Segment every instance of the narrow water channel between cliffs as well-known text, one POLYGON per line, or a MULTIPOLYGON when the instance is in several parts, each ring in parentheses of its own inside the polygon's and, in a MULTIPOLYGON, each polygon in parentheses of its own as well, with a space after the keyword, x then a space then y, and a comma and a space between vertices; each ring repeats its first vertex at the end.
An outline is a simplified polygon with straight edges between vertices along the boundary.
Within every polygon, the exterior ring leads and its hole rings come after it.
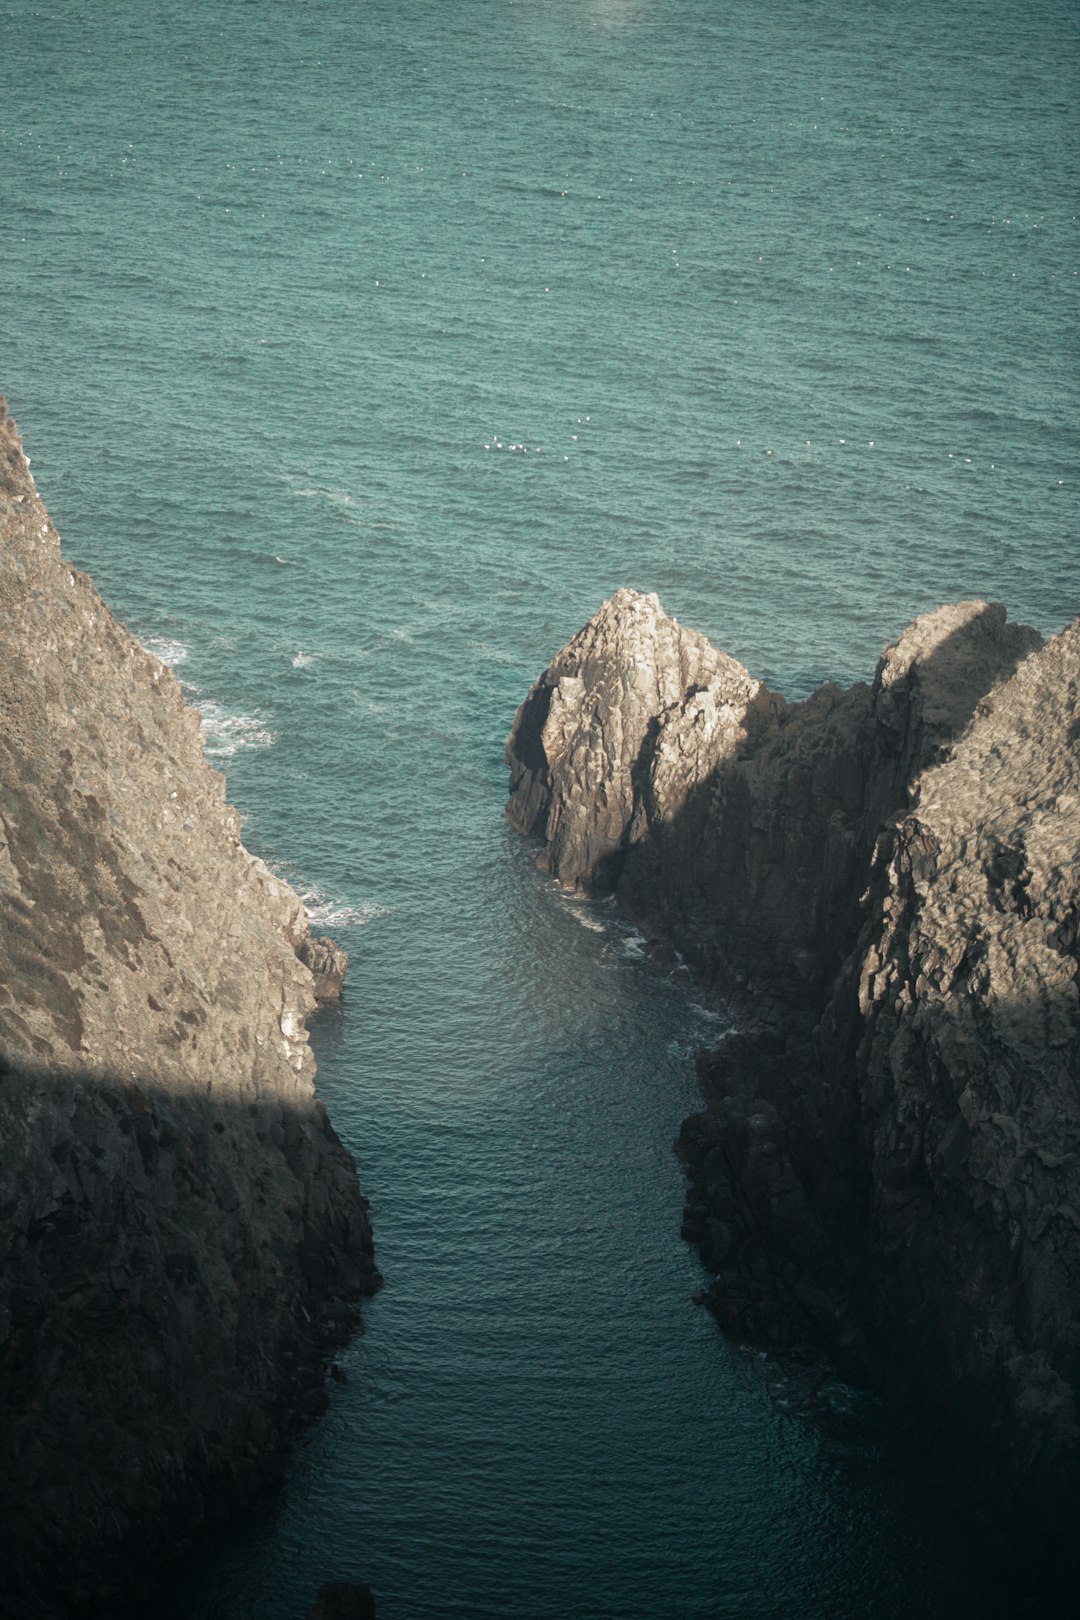
POLYGON ((568 903, 533 866, 531 849, 504 824, 504 742, 518 704, 554 654, 620 585, 645 591, 787 698, 869 677, 885 642, 935 605, 983 596, 1048 635, 1080 604, 1076 230, 1075 8, 1060 0, 961 0, 954 6, 701 5, 700 0, 397 0, 47 7, 13 2, 0 72, 5 217, 0 268, 10 310, 1 380, 68 559, 186 686, 251 848, 305 893, 315 932, 337 937, 352 957, 344 1004, 312 1023, 320 1090, 370 1197, 382 1289, 274 1504, 185 1572, 146 1620, 300 1620, 325 1580, 369 1581, 381 1620, 984 1620, 1026 1612, 969 1543, 933 1459, 904 1457, 877 1414, 837 1387, 806 1413, 805 1381, 726 1341, 693 1298, 705 1279, 679 1234, 684 1184, 671 1144, 697 1099, 692 1050, 723 1030, 717 1011, 609 911, 568 903))
POLYGON ((683 1185, 671 1141, 696 1098, 692 1048, 723 1033, 722 1017, 678 968, 649 959, 643 939, 610 908, 570 901, 532 867, 532 850, 493 817, 479 835, 431 856, 438 882, 364 928, 347 929, 354 967, 344 1006, 320 1016, 313 1031, 324 1097, 370 1191, 385 1290, 365 1308, 367 1331, 341 1358, 348 1379, 300 1448, 282 1499, 178 1591, 167 1614, 202 1620, 291 1620, 328 1578, 366 1579, 377 1591, 380 1617, 623 1617, 926 1616, 1002 1612, 975 1553, 934 1492, 933 1474, 892 1446, 876 1409, 830 1381, 813 1401, 800 1374, 727 1342, 691 1298, 703 1279, 695 1256, 678 1238, 683 1185))

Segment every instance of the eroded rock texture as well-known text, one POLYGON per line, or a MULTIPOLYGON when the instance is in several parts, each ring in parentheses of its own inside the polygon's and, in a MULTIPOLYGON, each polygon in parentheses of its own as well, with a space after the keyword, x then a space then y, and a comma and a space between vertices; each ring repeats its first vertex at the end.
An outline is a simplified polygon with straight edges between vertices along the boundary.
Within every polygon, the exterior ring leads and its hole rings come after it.
POLYGON ((700 1061, 707 1108, 685 1123, 679 1144, 691 1180, 684 1228, 715 1275, 709 1302, 728 1330, 774 1343, 825 1342, 848 1372, 917 1398, 969 1450, 994 1501, 1043 1546, 1060 1552, 1075 1503, 1080 1342, 1080 1023, 1077 932, 1080 903, 1080 623, 1048 643, 986 603, 959 603, 919 618, 883 656, 872 683, 787 704, 664 616, 656 599, 620 591, 556 659, 520 708, 508 745, 512 821, 546 840, 543 859, 558 878, 589 894, 613 890, 628 909, 674 943, 739 1010, 742 1032, 700 1061))
POLYGON ((323 1405, 322 1352, 353 1318, 356 1297, 377 1283, 367 1214, 354 1169, 317 1099, 305 1021, 317 998, 340 990, 342 952, 312 938, 300 899, 243 847, 222 778, 204 762, 198 723, 170 672, 114 620, 86 577, 64 562, 6 409, 0 401, 0 1411, 0 1587, 9 1615, 71 1614, 141 1588, 202 1524, 225 1516, 273 1477, 295 1421, 323 1405))
POLYGON ((861 1104, 860 1133, 871 1171, 866 1226, 888 1272, 887 1288, 859 1275, 866 1313, 877 1343, 902 1342, 923 1379, 945 1380, 949 1400, 969 1407, 981 1428, 1000 1436, 1010 1473, 1028 1479, 1045 1506, 1075 1473, 1080 1361, 1080 620, 1023 663, 1012 680, 991 691, 947 759, 921 776, 915 807, 880 850, 873 880, 876 902, 850 967, 837 989, 822 1053, 826 1062, 848 1061, 853 1035, 861 1104))
POLYGON ((625 589, 618 592, 558 655, 534 686, 516 716, 505 754, 512 773, 508 815, 515 825, 544 839, 543 864, 563 883, 589 895, 609 892, 620 881, 628 853, 657 825, 676 816, 690 792, 782 703, 733 659, 713 648, 704 636, 684 629, 664 613, 657 598, 625 589))

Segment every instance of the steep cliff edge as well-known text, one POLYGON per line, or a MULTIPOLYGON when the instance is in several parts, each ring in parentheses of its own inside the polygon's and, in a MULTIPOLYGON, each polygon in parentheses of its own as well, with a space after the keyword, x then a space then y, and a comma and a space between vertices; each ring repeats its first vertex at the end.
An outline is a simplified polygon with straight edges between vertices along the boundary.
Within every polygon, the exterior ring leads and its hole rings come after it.
POLYGON ((620 591, 557 657, 520 707, 508 745, 511 821, 546 840, 542 859, 558 879, 591 894, 613 890, 627 909, 672 941, 738 1009, 741 1032, 700 1062, 707 1107, 685 1124, 679 1144, 691 1180, 684 1227, 714 1274, 709 1303, 728 1330, 774 1343, 825 1342, 849 1372, 919 1399, 980 1462, 989 1494, 1047 1546, 1075 1506, 1080 1329, 1080 1018, 1077 930, 1080 905, 1080 623, 1048 643, 985 603, 964 603, 923 616, 884 654, 872 683, 787 704, 664 615, 656 599, 620 591))
POLYGON ((354 1169, 317 1099, 305 1020, 317 1001, 340 991, 344 953, 312 937, 300 899, 243 847, 222 778, 204 762, 199 723, 170 672, 113 619, 86 577, 64 562, 5 405, 0 401, 0 1447, 0 1586, 10 1615, 65 1614, 138 1590, 203 1524, 221 1519, 273 1476, 297 1419, 320 1408, 324 1351, 354 1317, 356 1297, 377 1285, 367 1212, 354 1169))

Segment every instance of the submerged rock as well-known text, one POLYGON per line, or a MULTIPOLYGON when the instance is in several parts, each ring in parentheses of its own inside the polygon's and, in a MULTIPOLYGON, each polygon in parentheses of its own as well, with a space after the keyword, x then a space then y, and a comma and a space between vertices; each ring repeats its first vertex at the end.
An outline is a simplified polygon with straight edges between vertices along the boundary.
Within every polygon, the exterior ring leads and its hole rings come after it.
POLYGON ((317 1596, 317 1600, 307 1613, 306 1620, 376 1620, 376 1607, 373 1593, 367 1584, 346 1582, 333 1582, 322 1587, 317 1596))
POLYGON ((1048 643, 984 602, 959 603, 919 618, 883 656, 872 683, 787 704, 663 614, 656 599, 621 591, 557 657, 520 707, 508 744, 512 822, 546 840, 541 859, 559 879, 589 894, 612 890, 631 913, 673 942, 739 1011, 743 1031, 700 1061, 707 1108, 684 1124, 679 1146, 690 1180, 684 1227, 714 1274, 708 1302, 728 1330, 776 1344, 827 1343, 845 1371, 924 1404, 976 1466, 985 1502, 1050 1554, 1064 1557, 1076 1504, 1080 1318, 1080 1014, 1077 929, 1080 912, 1080 621, 1048 643))
POLYGON ((10 419, 0 401, 0 700, 0 1519, 0 1588, 10 1615, 75 1613, 145 1589, 192 1535, 258 1493, 280 1468, 289 1434, 322 1387, 326 1351, 354 1318, 356 1297, 376 1286, 369 1220, 354 1168, 317 1099, 305 1023, 318 991, 305 959, 339 982, 344 956, 314 941, 297 895, 245 849, 220 776, 204 761, 199 724, 171 673, 113 618, 85 576, 65 562, 10 419))

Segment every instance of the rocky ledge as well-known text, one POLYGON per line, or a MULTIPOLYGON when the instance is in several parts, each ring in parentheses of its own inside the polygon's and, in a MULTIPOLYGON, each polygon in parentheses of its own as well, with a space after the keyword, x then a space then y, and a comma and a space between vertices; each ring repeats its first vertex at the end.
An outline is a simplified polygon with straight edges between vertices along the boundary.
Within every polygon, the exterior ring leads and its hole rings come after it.
POLYGON ((279 1470, 295 1425, 323 1408, 326 1353, 355 1320, 357 1298, 377 1285, 367 1210, 354 1168, 317 1099, 305 1021, 318 1000, 339 994, 345 957, 330 941, 313 940, 299 897, 241 845, 239 819, 203 754, 199 721, 170 672, 114 620, 86 577, 64 561, 5 405, 0 400, 0 610, 2 629, 0 764, 0 1582, 5 1614, 14 1617, 105 1612, 147 1587, 196 1534, 257 1494, 279 1470))
POLYGON ((1077 1394, 1080 1383, 1080 717, 1080 621, 1048 642, 982 601, 949 606, 916 620, 883 655, 872 682, 790 703, 664 614, 656 598, 620 590, 554 660, 520 706, 508 744, 511 822, 544 841, 540 861, 562 882, 588 895, 614 892, 627 910, 673 944, 737 1011, 740 1032, 699 1062, 707 1107, 685 1123, 679 1145, 690 1183, 684 1227, 714 1276, 707 1299, 726 1330, 775 1345, 824 1343, 849 1376, 870 1380, 929 1417, 967 1463, 983 1515, 1007 1522, 1042 1558, 1069 1563, 1077 1502, 1077 1394))

